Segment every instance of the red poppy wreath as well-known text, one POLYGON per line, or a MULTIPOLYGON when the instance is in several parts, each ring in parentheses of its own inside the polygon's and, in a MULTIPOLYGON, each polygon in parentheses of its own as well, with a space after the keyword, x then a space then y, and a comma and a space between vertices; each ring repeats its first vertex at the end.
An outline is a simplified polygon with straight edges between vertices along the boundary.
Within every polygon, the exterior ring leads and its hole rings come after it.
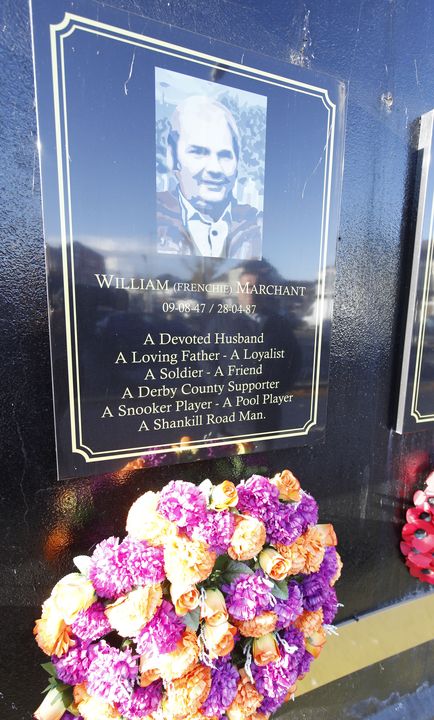
POLYGON ((408 509, 406 515, 407 521, 402 530, 401 550, 406 559, 406 564, 411 575, 421 581, 434 585, 434 471, 426 479, 424 489, 416 491, 413 497, 414 506, 408 509))

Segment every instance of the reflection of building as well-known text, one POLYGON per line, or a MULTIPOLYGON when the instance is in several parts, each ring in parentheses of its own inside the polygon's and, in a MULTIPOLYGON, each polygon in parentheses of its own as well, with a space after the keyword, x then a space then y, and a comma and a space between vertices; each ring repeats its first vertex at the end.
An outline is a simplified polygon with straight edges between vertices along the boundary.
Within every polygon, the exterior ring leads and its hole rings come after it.
MULTIPOLYGON (((318 304, 322 302, 322 307, 323 321, 331 321, 333 305, 333 292, 335 277, 335 267, 327 267, 325 271, 321 271, 321 280, 325 285, 324 296, 324 300, 318 300, 317 296, 302 319, 308 326, 315 326, 317 322, 318 309, 318 304)), ((316 282, 313 285, 313 289, 315 289, 316 282)))

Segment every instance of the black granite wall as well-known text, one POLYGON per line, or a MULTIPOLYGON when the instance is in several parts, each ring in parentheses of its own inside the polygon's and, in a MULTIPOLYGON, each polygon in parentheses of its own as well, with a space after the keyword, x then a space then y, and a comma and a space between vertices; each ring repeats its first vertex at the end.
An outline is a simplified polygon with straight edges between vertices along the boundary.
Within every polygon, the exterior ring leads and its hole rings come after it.
MULTIPOLYGON (((389 417, 397 385, 395 373, 402 303, 408 278, 414 166, 411 138, 413 121, 434 106, 434 4, 425 0, 266 0, 112 0, 112 5, 287 60, 291 58, 350 81, 341 228, 337 251, 336 296, 332 339, 327 437, 322 444, 260 455, 134 472, 122 479, 106 476, 58 484, 56 480, 44 262, 29 14, 25 0, 2 0, 0 7, 0 100, 1 168, 0 176, 1 376, 1 464, 0 507, 3 535, 0 547, 1 582, 0 649, 3 682, 0 686, 0 718, 30 718, 46 679, 39 667, 42 657, 32 638, 33 620, 56 579, 71 569, 71 558, 111 532, 123 532, 126 509, 137 494, 181 476, 189 480, 239 478, 258 466, 270 473, 289 466, 320 502, 322 518, 335 524, 346 569, 338 590, 344 606, 339 618, 346 619, 425 591, 409 577, 399 554, 399 528, 412 483, 429 467, 434 435, 433 430, 402 438, 391 433, 389 417)), ((373 669, 353 702, 348 682, 335 683, 334 691, 311 693, 284 711, 291 717, 345 718, 370 716, 369 693, 381 708, 394 703, 393 691, 411 692, 424 681, 429 684, 428 665, 433 652, 425 647, 411 652, 411 674, 408 670, 408 655, 387 664, 385 672, 373 669)))

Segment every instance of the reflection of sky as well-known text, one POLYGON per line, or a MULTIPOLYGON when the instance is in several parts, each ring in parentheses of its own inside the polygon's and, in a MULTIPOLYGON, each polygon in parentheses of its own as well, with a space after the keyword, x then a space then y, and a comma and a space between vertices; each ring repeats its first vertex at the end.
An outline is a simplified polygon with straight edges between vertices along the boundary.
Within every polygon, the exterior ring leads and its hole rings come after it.
MULTIPOLYGON (((74 239, 92 247, 106 257, 106 267, 122 275, 140 275, 164 272, 165 257, 153 257, 155 230, 155 89, 154 67, 158 66, 159 77, 164 77, 163 64, 169 72, 193 73, 209 84, 211 68, 140 48, 135 49, 113 39, 76 31, 65 42, 65 54, 71 193, 74 239), (133 71, 128 77, 134 56, 133 71)), ((235 75, 225 71, 216 85, 216 92, 229 85, 253 95, 257 105, 261 93, 267 105, 266 172, 264 208, 263 257, 277 268, 281 275, 292 280, 313 281, 318 271, 324 173, 327 111, 320 99, 235 75)), ((49 217, 51 204, 46 202, 46 234, 54 241, 53 231, 58 225, 57 216, 49 217)), ((179 264, 179 272, 189 263, 184 261, 179 264)))
MULTIPOLYGON (((166 103, 177 105, 187 96, 192 95, 204 94, 208 97, 217 97, 223 90, 230 90, 230 86, 214 82, 207 80, 203 80, 183 74, 178 73, 159 67, 155 67, 155 82, 158 100, 163 103, 163 94, 166 103), (167 85, 160 85, 164 83, 167 85)), ((251 92, 238 90, 235 94, 240 104, 251 105, 257 105, 266 110, 267 100, 266 96, 251 92)))

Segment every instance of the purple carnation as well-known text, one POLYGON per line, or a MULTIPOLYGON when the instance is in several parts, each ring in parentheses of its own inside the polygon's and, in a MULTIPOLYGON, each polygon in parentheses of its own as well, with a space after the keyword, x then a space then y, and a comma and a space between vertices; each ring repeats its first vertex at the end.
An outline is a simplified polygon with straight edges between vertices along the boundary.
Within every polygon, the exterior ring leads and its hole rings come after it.
POLYGON ((91 558, 91 563, 89 573, 89 577, 98 595, 105 598, 117 598, 126 593, 131 589, 131 583, 128 568, 119 562, 119 539, 114 537, 110 537, 97 545, 91 558))
POLYGON ((66 712, 62 715, 60 720, 83 720, 82 716, 75 716, 71 713, 68 711, 64 711, 66 712))
POLYGON ((80 611, 71 626, 73 634, 82 641, 82 643, 88 644, 93 641, 98 640, 111 631, 111 626, 109 621, 105 614, 105 609, 103 603, 97 602, 92 604, 89 608, 80 611))
POLYGON ((297 511, 295 504, 286 504, 280 503, 276 511, 270 514, 266 521, 267 541, 275 546, 278 543, 285 545, 290 545, 303 533, 303 519, 297 511))
POLYGON ((285 694, 281 693, 279 694, 277 693, 275 697, 268 696, 264 696, 263 700, 257 711, 259 713, 267 715, 274 713, 284 702, 287 694, 285 691, 285 694))
POLYGON ((157 612, 151 620, 140 632, 137 638, 137 653, 149 655, 151 656, 171 652, 175 649, 185 630, 185 625, 181 618, 177 616, 171 603, 164 599, 161 605, 157 612))
POLYGON ((310 669, 310 666, 314 658, 313 655, 306 650, 302 656, 299 664, 298 671, 299 675, 304 675, 308 673, 310 669))
POLYGON ((52 656, 52 662, 55 667, 58 678, 63 682, 70 685, 78 684, 85 681, 87 674, 90 662, 88 655, 88 646, 77 642, 77 645, 69 649, 67 653, 60 657, 52 656))
POLYGON ((226 553, 231 541, 235 526, 235 519, 233 513, 226 511, 217 512, 209 510, 204 518, 200 520, 192 534, 193 539, 197 539, 207 543, 210 549, 218 554, 222 554, 226 553))
POLYGON ((230 615, 239 620, 249 620, 275 604, 275 599, 270 590, 274 585, 259 570, 251 574, 244 573, 240 575, 228 585, 223 585, 222 589, 226 596, 226 604, 230 615))
POLYGON ((87 689, 90 695, 94 695, 110 703, 128 702, 132 693, 133 687, 138 671, 137 660, 129 648, 123 651, 110 646, 104 640, 97 645, 90 646, 89 651, 90 663, 87 675, 87 689))
MULTIPOLYGON (((303 656, 305 649, 304 637, 302 632, 293 626, 291 626, 282 632, 281 636, 286 646, 291 647, 292 651, 288 654, 291 660, 291 666, 297 666, 303 656)), ((284 653, 288 652, 284 645, 284 653)))
POLYGON ((168 520, 175 523, 178 527, 183 528, 189 532, 206 516, 206 499, 202 492, 195 486, 191 483, 179 480, 170 482, 161 491, 157 509, 160 514, 168 520))
POLYGON ((332 623, 337 613, 337 598, 335 588, 328 586, 324 593, 324 598, 322 606, 324 618, 324 623, 328 625, 332 623))
POLYGON ((98 595, 105 598, 117 598, 129 592, 134 586, 159 583, 165 579, 164 566, 164 557, 163 548, 150 546, 144 541, 135 540, 127 536, 120 544, 118 538, 110 537, 97 545, 91 559, 89 577, 98 595))
POLYGON ((288 598, 277 602, 273 609, 278 617, 276 628, 278 630, 288 627, 293 622, 300 616, 303 610, 302 595, 298 583, 292 580, 288 585, 288 598))
POLYGON ((164 551, 163 547, 157 547, 149 546, 147 542, 133 539, 127 536, 120 545, 118 551, 118 558, 122 565, 127 567, 130 577, 131 587, 138 586, 157 584, 164 581, 165 577, 164 564, 164 551))
POLYGON ((136 687, 129 699, 118 703, 118 709, 125 720, 141 720, 160 708, 163 690, 163 685, 161 680, 156 680, 146 687, 136 687))
POLYGON ((337 574, 339 567, 337 557, 337 552, 334 546, 325 548, 325 554, 319 570, 319 573, 323 578, 326 583, 329 584, 337 574))
POLYGON ((200 710, 200 712, 209 717, 216 716, 220 718, 232 702, 236 695, 239 678, 239 673, 237 669, 226 656, 218 659, 214 662, 213 668, 211 671, 211 688, 208 696, 200 710))
POLYGON ((271 483, 268 478, 254 474, 253 476, 239 485, 237 489, 238 493, 238 501, 237 508, 240 512, 249 514, 261 520, 265 523, 270 515, 278 510, 279 504, 279 489, 271 483))
POLYGON ((296 506, 298 516, 302 519, 303 527, 302 532, 304 533, 309 527, 317 524, 318 520, 318 506, 314 498, 306 492, 302 491, 302 497, 300 501, 296 506))
POLYGON ((295 628, 292 628, 283 634, 283 640, 279 647, 281 654, 280 658, 275 662, 270 663, 265 666, 260 667, 253 663, 251 667, 256 687, 260 693, 274 701, 275 709, 282 704, 289 689, 296 682, 298 675, 298 668, 301 656, 305 652, 303 634, 295 628))
POLYGON ((318 610, 322 607, 328 587, 327 583, 322 578, 318 572, 305 577, 301 583, 300 586, 302 592, 304 609, 309 611, 309 612, 318 610))

